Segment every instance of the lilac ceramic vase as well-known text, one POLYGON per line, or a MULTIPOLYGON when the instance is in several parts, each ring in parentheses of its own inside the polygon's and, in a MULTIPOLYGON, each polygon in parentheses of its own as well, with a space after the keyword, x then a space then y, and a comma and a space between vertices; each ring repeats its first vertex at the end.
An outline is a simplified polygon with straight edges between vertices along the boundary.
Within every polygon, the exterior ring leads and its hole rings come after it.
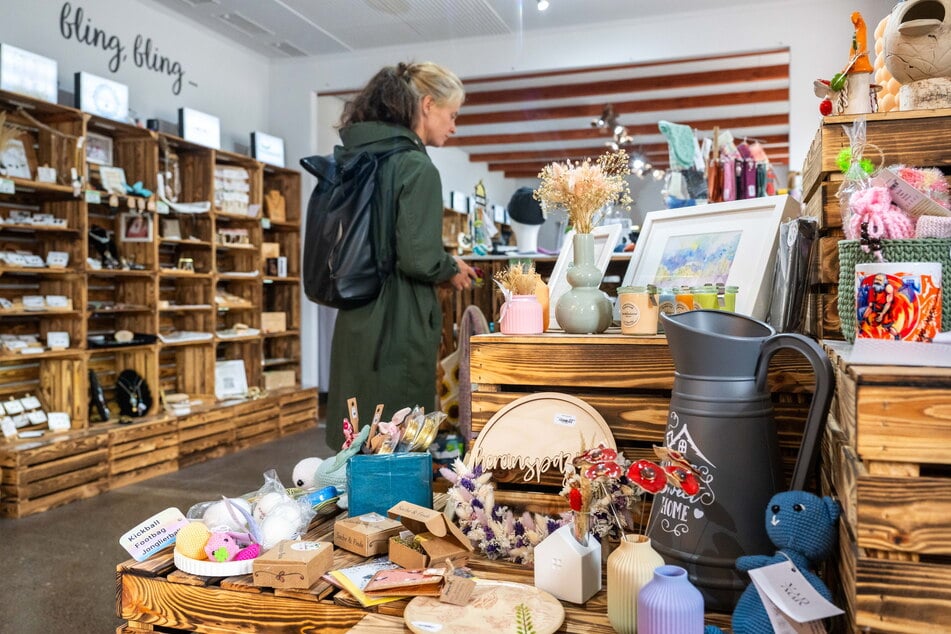
POLYGON ((640 590, 637 599, 637 634, 702 634, 704 630, 704 604, 702 594, 689 580, 686 569, 678 566, 664 565, 655 569, 653 579, 640 590))

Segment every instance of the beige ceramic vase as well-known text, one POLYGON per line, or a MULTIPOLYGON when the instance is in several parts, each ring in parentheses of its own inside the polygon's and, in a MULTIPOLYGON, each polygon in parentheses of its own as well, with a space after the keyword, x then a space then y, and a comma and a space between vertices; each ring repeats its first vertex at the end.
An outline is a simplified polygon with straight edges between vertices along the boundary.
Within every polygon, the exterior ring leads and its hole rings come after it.
POLYGON ((652 548, 650 539, 643 535, 624 535, 616 548, 607 559, 607 601, 609 621, 614 629, 620 634, 635 634, 637 625, 637 596, 641 588, 652 580, 655 569, 665 563, 661 555, 652 548))

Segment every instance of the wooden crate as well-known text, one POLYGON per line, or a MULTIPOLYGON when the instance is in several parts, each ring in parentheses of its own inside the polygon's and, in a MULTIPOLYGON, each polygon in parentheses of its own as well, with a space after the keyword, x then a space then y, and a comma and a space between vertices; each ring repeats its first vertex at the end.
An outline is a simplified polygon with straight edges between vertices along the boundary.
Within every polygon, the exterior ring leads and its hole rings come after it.
POLYGON ((317 393, 317 388, 296 389, 287 389, 279 391, 280 427, 281 436, 283 436, 305 430, 316 426, 318 414, 317 393))
POLYGON ((822 339, 843 339, 837 307, 838 289, 838 261, 837 242, 844 237, 840 204, 836 196, 843 179, 837 163, 838 153, 850 145, 845 130, 860 116, 866 118, 867 156, 877 165, 903 164, 920 167, 951 167, 951 152, 947 151, 951 138, 951 109, 832 116, 824 118, 808 151, 802 170, 802 190, 804 214, 818 217, 820 230, 819 255, 813 264, 809 296, 810 307, 804 328, 805 332, 822 339))
POLYGON ((163 413, 129 425, 114 425, 109 430, 109 478, 110 490, 160 475, 173 472, 178 469, 179 446, 178 421, 172 416, 163 413))
MULTIPOLYGON (((628 337, 613 330, 601 335, 573 335, 554 333, 532 336, 480 335, 471 339, 470 368, 472 385, 472 433, 474 438, 496 412, 509 403, 528 394, 551 391, 571 394, 587 402, 604 417, 619 447, 629 459, 652 456, 652 446, 663 442, 673 378, 674 366, 665 337, 628 337)), ((805 358, 788 351, 780 351, 771 363, 770 384, 774 394, 774 407, 787 479, 791 473, 801 437, 813 375, 805 358)), ((554 473, 543 476, 541 485, 519 483, 522 475, 495 469, 496 501, 547 514, 566 510, 566 502, 557 493, 562 475, 554 473)))
POLYGON ((280 436, 279 415, 279 398, 269 395, 259 399, 251 401, 235 406, 233 415, 235 428, 235 437, 236 449, 242 449, 259 444, 275 440, 280 436))
POLYGON ((0 479, 0 516, 17 518, 45 511, 73 501, 98 495, 108 489, 109 461, 108 436, 96 430, 81 430, 59 434, 48 433, 39 439, 0 445, 0 465, 2 472, 0 479))
POLYGON ((182 468, 230 453, 235 449, 235 422, 233 418, 233 408, 228 406, 214 406, 206 409, 200 409, 177 419, 179 446, 179 467, 182 468))
POLYGON ((951 631, 951 525, 947 524, 951 506, 951 369, 882 366, 853 366, 846 361, 849 345, 827 343, 838 376, 834 416, 828 428, 823 449, 823 482, 827 492, 836 495, 843 507, 838 561, 834 562, 841 581, 849 620, 861 631, 883 632, 951 631))

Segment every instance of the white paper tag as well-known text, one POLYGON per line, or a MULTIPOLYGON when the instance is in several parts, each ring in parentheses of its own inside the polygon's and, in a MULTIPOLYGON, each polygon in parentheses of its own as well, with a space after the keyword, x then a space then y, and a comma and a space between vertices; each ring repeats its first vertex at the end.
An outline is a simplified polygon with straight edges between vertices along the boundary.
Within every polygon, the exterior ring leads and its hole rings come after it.
POLYGON ((12 180, 4 178, 0 178, 0 193, 7 194, 11 194, 15 193, 15 184, 12 180))
POLYGON ((0 429, 2 429, 2 433, 5 438, 15 438, 17 435, 17 428, 12 418, 8 416, 4 416, 0 421, 0 429))
POLYGON ((784 615, 792 618, 791 626, 786 619, 778 619, 780 623, 786 622, 791 629, 780 630, 770 608, 766 608, 777 632, 826 632, 821 623, 808 623, 844 613, 844 612, 821 596, 791 562, 781 562, 749 571, 750 578, 764 599, 764 606, 769 602, 784 615), (810 624, 804 629, 801 624, 810 624))
POLYGON ((916 218, 924 215, 941 216, 951 216, 951 212, 919 191, 888 168, 882 168, 873 180, 873 185, 882 186, 888 188, 893 202, 899 207, 916 218))
POLYGON ((85 190, 85 202, 89 204, 101 204, 101 192, 94 190, 85 190))
POLYGON ((553 422, 557 425, 569 427, 574 427, 577 421, 575 416, 570 414, 560 413, 554 415, 553 422))
POLYGON ((64 412, 50 412, 48 416, 48 426, 50 430, 59 432, 62 431, 68 431, 71 426, 70 418, 68 414, 64 412))
POLYGON ((137 561, 143 561, 160 550, 174 543, 177 532, 189 522, 178 508, 171 507, 151 517, 130 530, 119 538, 119 544, 137 561))

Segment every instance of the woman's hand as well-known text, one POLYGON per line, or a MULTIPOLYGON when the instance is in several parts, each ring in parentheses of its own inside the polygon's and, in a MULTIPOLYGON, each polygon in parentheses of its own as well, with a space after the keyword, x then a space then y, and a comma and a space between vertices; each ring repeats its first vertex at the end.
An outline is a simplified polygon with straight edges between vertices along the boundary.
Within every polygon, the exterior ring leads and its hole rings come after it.
POLYGON ((458 256, 453 256, 460 271, 448 281, 456 290, 464 290, 470 288, 473 280, 477 279, 478 275, 476 271, 458 256))

